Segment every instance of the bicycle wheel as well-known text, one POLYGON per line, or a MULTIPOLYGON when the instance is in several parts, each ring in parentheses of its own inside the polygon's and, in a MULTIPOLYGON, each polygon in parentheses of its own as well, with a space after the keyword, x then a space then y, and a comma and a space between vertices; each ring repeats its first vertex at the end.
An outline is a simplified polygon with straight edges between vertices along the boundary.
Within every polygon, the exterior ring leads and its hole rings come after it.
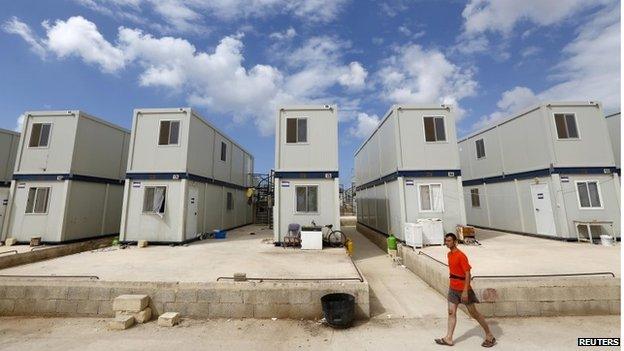
POLYGON ((344 247, 346 243, 346 236, 342 231, 336 230, 337 231, 332 231, 328 236, 328 243, 330 247, 344 247))

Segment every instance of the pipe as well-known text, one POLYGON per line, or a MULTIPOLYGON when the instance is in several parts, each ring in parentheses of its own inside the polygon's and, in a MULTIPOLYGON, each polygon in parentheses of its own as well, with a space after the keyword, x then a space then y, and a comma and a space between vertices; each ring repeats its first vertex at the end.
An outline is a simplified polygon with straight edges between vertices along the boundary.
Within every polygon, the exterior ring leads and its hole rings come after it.
POLYGON ((19 252, 16 250, 7 250, 9 251, 0 252, 0 256, 2 254, 10 253, 14 253, 16 254, 19 252))
POLYGON ((97 276, 93 275, 16 275, 4 274, 0 274, 0 278, 87 278, 93 280, 97 280, 101 279, 97 276))
POLYGON ((422 251, 420 251, 419 250, 418 255, 424 255, 437 262, 447 267, 449 265, 437 259, 422 251))
POLYGON ((471 277, 471 280, 476 279, 486 279, 507 278, 528 278, 551 277, 565 277, 582 276, 605 275, 611 275, 614 279, 616 275, 612 272, 592 272, 588 273, 584 272, 585 273, 565 273, 543 274, 539 274, 517 275, 478 275, 471 277))

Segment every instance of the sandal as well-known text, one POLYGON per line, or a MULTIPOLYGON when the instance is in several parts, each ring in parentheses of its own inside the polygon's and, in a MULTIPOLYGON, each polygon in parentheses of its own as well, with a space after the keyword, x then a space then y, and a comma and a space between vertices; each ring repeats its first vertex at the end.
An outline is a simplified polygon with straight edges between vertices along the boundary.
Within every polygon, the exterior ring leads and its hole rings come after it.
POLYGON ((496 343, 496 338, 492 338, 491 340, 484 340, 484 342, 480 345, 483 347, 489 348, 495 345, 496 343))
POLYGON ((453 346, 453 344, 448 343, 444 338, 440 338, 438 339, 434 339, 436 343, 436 344, 441 345, 449 346, 453 346))

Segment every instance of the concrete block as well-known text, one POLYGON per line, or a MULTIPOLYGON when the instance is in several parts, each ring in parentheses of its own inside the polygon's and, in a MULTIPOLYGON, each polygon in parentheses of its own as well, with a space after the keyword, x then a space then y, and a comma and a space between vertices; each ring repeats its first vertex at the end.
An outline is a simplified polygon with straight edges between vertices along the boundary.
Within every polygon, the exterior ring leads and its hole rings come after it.
POLYGON ((10 237, 5 239, 5 246, 12 246, 16 244, 17 244, 17 239, 15 238, 10 237))
POLYGON ((139 312, 146 308, 149 304, 149 296, 145 295, 120 295, 113 300, 113 311, 120 311, 139 312))
POLYGON ((22 316, 26 316, 31 315, 34 313, 35 309, 34 310, 36 300, 26 299, 17 299, 16 301, 15 299, 14 312, 13 310, 14 315, 22 316))
POLYGON ((253 306, 255 306, 251 304, 233 303, 220 303, 216 304, 210 304, 209 311, 209 318, 249 318, 253 317, 253 306))
POLYGON ((0 299, 0 315, 8 315, 12 314, 15 304, 15 300, 9 299, 0 299))
POLYGON ((219 302, 219 295, 216 291, 215 289, 201 289, 197 290, 197 300, 201 302, 210 302, 212 303, 219 302))
POLYGON ((320 304, 293 304, 290 309, 290 318, 295 319, 319 319, 323 317, 323 313, 320 304))
POLYGON ((516 302, 497 302, 495 303, 494 304, 494 316, 502 317, 509 316, 516 316, 517 314, 517 309, 516 302))
POLYGON ((56 313, 57 305, 57 300, 36 300, 35 305, 35 312, 38 314, 48 315, 56 313))
POLYGON ((158 320, 158 324, 159 326, 172 327, 179 323, 180 321, 180 314, 176 312, 168 312, 159 316, 158 320))
POLYGON ((195 289, 181 289, 177 291, 176 292, 176 302, 196 302, 197 300, 197 290, 195 289))
POLYGON ((123 316, 118 316, 109 322, 108 327, 111 330, 124 330, 129 328, 135 324, 135 318, 132 316, 127 315, 123 316))
POLYGON ((111 290, 110 288, 102 287, 91 287, 89 291, 89 298, 90 300, 107 301, 111 299, 111 290))
POLYGON ((99 305, 100 301, 83 300, 79 300, 77 304, 77 311, 75 311, 79 314, 88 315, 95 315, 98 313, 99 305))
POLYGON ((109 301, 99 301, 98 311, 97 314, 101 316, 113 316, 114 312, 112 308, 112 301, 108 300, 109 301))
POLYGON ((587 311, 587 315, 609 315, 610 313, 610 301, 606 300, 594 300, 588 302, 587 311))
POLYGON ((192 303, 181 303, 175 302, 173 303, 165 303, 163 309, 163 311, 176 311, 181 314, 179 315, 188 316, 188 310, 192 303))
POLYGON ((70 300, 88 300, 89 298, 89 287, 73 286, 68 288, 68 294, 67 299, 70 300))
POLYGON ((555 316, 559 315, 559 313, 557 304, 553 301, 541 301, 540 304, 541 316, 555 316))
POLYGON ((217 292, 219 296, 219 302, 224 303, 243 303, 243 295, 241 291, 239 290, 234 290, 225 289, 217 291, 217 292))
POLYGON ((618 300, 611 300, 609 301, 610 307, 610 314, 615 315, 620 315, 621 313, 621 302, 618 298, 618 300))
POLYGON ((292 291, 289 294, 289 302, 292 304, 303 304, 310 303, 312 298, 311 290, 307 289, 297 289, 292 291))
POLYGON ((10 299, 22 299, 25 297, 26 291, 26 287, 24 286, 7 286, 5 289, 5 296, 3 297, 10 299))
POLYGON ((133 313, 124 311, 116 311, 115 313, 115 317, 130 316, 134 317, 135 321, 140 324, 146 323, 147 322, 151 320, 152 316, 152 310, 149 306, 143 310, 142 311, 133 313))
MULTIPOLYGON (((162 288, 162 289, 155 290, 157 291, 152 295, 152 301, 157 303, 174 302, 176 297, 176 295, 175 290, 171 289, 162 288)), ((201 290, 197 293, 199 298, 199 294, 201 290)))
POLYGON ((198 318, 203 318, 201 319, 209 318, 210 304, 209 302, 197 302, 195 303, 187 304, 186 313, 189 317, 198 318))
POLYGON ((144 248, 148 246, 148 241, 146 240, 138 240, 137 245, 140 248, 144 248))
POLYGON ((518 301, 517 303, 516 301, 517 311, 517 315, 522 317, 529 316, 541 316, 540 302, 536 301, 518 301))
MULTIPOLYGON (((271 289, 261 290, 257 291, 256 296, 255 303, 262 304, 284 304, 289 303, 291 292, 286 288, 282 288, 280 289, 271 289)), ((237 302, 235 301, 222 301, 225 302, 237 302)))
POLYGON ((288 318, 292 318, 290 313, 293 305, 285 304, 254 304, 253 307, 253 318, 278 318, 283 319, 288 318))
POLYGON ((56 311, 58 314, 71 316, 76 314, 77 308, 77 301, 59 300, 57 303, 56 307, 56 311))

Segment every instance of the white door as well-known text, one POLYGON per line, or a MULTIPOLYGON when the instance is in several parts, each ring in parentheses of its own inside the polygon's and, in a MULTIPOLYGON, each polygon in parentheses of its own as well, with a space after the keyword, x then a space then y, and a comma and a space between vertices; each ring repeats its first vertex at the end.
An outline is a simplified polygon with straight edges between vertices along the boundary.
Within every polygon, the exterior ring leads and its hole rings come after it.
POLYGON ((3 224, 5 217, 6 212, 8 205, 8 200, 9 190, 7 187, 5 192, 4 189, 0 189, 0 235, 2 232, 3 224))
POLYGON ((536 230, 538 234, 556 236, 556 228, 548 184, 532 184, 531 189, 532 199, 536 224, 536 230))
POLYGON ((197 234, 198 203, 198 189, 193 186, 189 186, 187 213, 186 230, 186 235, 187 239, 194 238, 197 234))

